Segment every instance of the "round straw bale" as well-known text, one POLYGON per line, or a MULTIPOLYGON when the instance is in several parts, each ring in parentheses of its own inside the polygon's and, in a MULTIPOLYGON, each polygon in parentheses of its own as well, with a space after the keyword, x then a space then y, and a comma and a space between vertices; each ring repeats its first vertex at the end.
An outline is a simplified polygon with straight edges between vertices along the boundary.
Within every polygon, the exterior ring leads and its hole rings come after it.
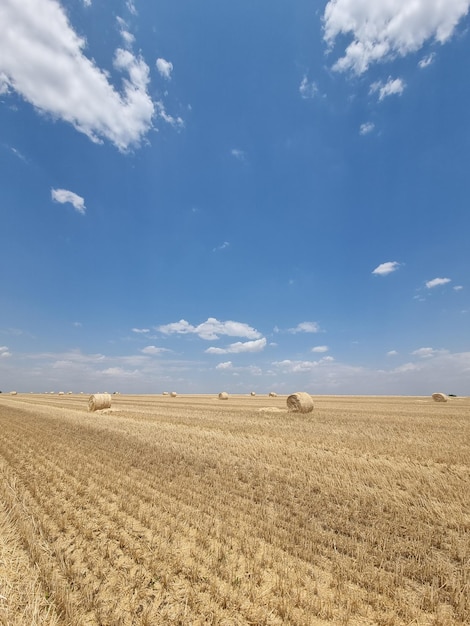
POLYGON ((61 395, 65 395, 65 393, 63 391, 61 391, 57 393, 59 394, 57 395, 63 396, 61 395))
POLYGON ((312 397, 308 393, 304 392, 296 392, 296 393, 289 395, 287 399, 287 404, 288 410, 293 412, 308 413, 313 411, 314 406, 312 397))
POLYGON ((269 397, 277 397, 277 393, 275 392, 269 392, 269 397))
POLYGON ((219 400, 228 400, 229 396, 230 395, 226 392, 220 392, 218 395, 219 400))
POLYGON ((162 393, 162 395, 167 396, 169 395, 169 392, 165 391, 162 393))
POLYGON ((174 391, 172 391, 170 395, 172 396, 170 397, 176 397, 177 395, 178 394, 174 391))
POLYGON ((88 411, 94 411, 102 409, 111 408, 111 395, 106 393, 101 394, 94 394, 89 397, 88 406, 88 411))
POLYGON ((255 395, 256 397, 256 393, 253 391, 249 394, 254 397, 255 395))
POLYGON ((12 391, 11 390, 10 395, 17 395, 17 391, 12 391))
POLYGON ((437 402, 447 402, 447 396, 443 393, 437 392, 432 394, 432 399, 437 402))

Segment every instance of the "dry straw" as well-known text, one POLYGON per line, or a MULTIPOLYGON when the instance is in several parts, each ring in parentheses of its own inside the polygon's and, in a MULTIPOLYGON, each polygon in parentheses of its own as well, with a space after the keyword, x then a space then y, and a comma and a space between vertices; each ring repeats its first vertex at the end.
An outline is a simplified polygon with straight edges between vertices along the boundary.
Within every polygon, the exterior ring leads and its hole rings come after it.
POLYGON ((296 392, 296 393, 289 395, 287 399, 287 404, 288 410, 293 412, 308 413, 313 411, 314 406, 312 397, 308 393, 304 392, 296 392))
POLYGON ((269 395, 269 397, 277 397, 277 393, 273 392, 270 392, 269 395))
POLYGON ((443 393, 437 392, 432 394, 432 399, 437 402, 447 402, 447 396, 443 393))
POLYGON ((256 393, 253 391, 249 394, 254 397, 255 395, 256 397, 256 393))
POLYGON ((170 397, 176 397, 177 395, 178 394, 174 391, 172 391, 170 395, 172 396, 170 397))
POLYGON ((17 395, 17 391, 12 391, 11 390, 10 395, 17 395))
POLYGON ((88 403, 88 411, 94 411, 109 408, 111 407, 111 395, 107 393, 101 394, 95 394, 90 396, 88 403))
POLYGON ((220 392, 218 396, 219 400, 228 400, 229 396, 230 395, 226 392, 220 392))
POLYGON ((169 395, 169 392, 165 391, 164 391, 162 395, 167 396, 169 395))

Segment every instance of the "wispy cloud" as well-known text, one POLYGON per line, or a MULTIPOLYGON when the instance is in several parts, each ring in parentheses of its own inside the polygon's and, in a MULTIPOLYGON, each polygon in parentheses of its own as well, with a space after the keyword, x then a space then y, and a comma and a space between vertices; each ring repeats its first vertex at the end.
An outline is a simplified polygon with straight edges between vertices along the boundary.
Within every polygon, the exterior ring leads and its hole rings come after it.
POLYGON ((360 129, 359 131, 361 135, 365 135, 370 133, 374 130, 375 126, 376 125, 372 122, 366 122, 362 124, 361 123, 360 129))
POLYGON ((420 358, 430 358, 439 355, 447 354, 449 352, 446 350, 438 350, 434 349, 431 347, 423 347, 416 350, 414 350, 411 354, 420 358))
POLYGON ((0 9, 0 75, 7 86, 19 94, 36 109, 69 123, 94 141, 109 140, 121 150, 138 143, 151 127, 154 113, 154 105, 147 91, 149 80, 149 68, 142 58, 122 49, 116 49, 113 64, 116 71, 127 73, 121 92, 116 91, 106 72, 98 67, 94 61, 85 55, 86 41, 74 31, 61 4, 53 0, 37 0, 33 2, 3 2, 0 9))
POLYGON ((400 267, 400 263, 396 261, 386 262, 381 264, 375 268, 371 273, 375 275, 383 276, 387 275, 395 271, 400 267))
POLYGON ((153 345, 149 345, 142 349, 141 351, 143 354, 150 355, 152 356, 161 354, 169 351, 168 349, 160 347, 157 347, 153 345))
POLYGON ((220 321, 215 318, 208 318, 206 321, 196 326, 189 324, 184 318, 178 322, 157 326, 156 330, 166 335, 177 334, 196 334, 201 338, 207 340, 213 340, 217 339, 221 336, 227 336, 240 337, 248 339, 258 339, 262 337, 261 333, 247 324, 230 320, 228 321, 220 321))
POLYGON ((7 346, 0 346, 0 358, 7 358, 11 356, 11 352, 9 350, 7 346))
POLYGON ((230 243, 226 241, 225 240, 222 244, 212 249, 213 252, 221 251, 228 248, 230 245, 230 243))
POLYGON ((386 83, 379 81, 374 82, 370 87, 369 93, 374 93, 378 92, 379 96, 379 101, 381 101, 385 98, 392 95, 401 95, 405 88, 405 84, 401 78, 392 79, 390 76, 386 83))
POLYGON ((320 332, 320 325, 316 322, 305 321, 298 324, 296 327, 288 329, 288 332, 292 334, 303 333, 316 333, 320 332))
POLYGON ((399 353, 395 350, 391 350, 389 351, 385 354, 389 357, 393 356, 397 356, 398 354, 399 353))
POLYGON ((352 42, 348 44, 343 55, 334 63, 333 68, 338 71, 350 70, 358 74, 364 73, 371 64, 390 60, 398 56, 403 56, 419 50, 427 40, 433 39, 441 44, 447 41, 453 34, 458 23, 468 12, 469 0, 416 0, 411 3, 407 0, 390 0, 386 2, 379 2, 375 0, 328 0, 324 13, 324 38, 331 51, 337 39, 342 42, 346 36, 352 35, 352 42))
POLYGON ((171 78, 171 74, 173 70, 173 64, 169 61, 168 61, 163 58, 158 58, 156 61, 156 65, 157 69, 161 76, 168 80, 172 79, 171 78))
POLYGON ((438 277, 433 279, 426 282, 425 284, 426 288, 430 289, 447 284, 451 282, 451 278, 440 278, 438 277))
POLYGON ((51 196, 54 201, 58 203, 70 203, 78 213, 85 216, 86 210, 85 203, 83 198, 75 193, 68 190, 62 189, 51 189, 51 196))
POLYGON ((131 331, 137 334, 148 334, 150 331, 150 329, 145 328, 141 329, 137 328, 132 328, 131 331))
POLYGON ((310 99, 315 98, 318 94, 319 90, 317 84, 313 81, 308 80, 307 76, 304 76, 299 87, 300 96, 304 99, 310 99))
POLYGON ((242 150, 237 148, 235 148, 230 151, 231 155, 240 161, 245 161, 246 157, 246 153, 242 150))
POLYGON ((435 53, 432 53, 427 56, 422 58, 418 63, 418 66, 422 69, 426 68, 427 67, 433 63, 435 58, 435 53))

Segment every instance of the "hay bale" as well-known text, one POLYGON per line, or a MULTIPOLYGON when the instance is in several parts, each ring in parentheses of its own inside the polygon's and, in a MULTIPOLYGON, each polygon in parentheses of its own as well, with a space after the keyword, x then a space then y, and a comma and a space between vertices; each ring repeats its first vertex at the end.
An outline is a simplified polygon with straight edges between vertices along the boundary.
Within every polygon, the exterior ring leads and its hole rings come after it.
POLYGON ((66 394, 62 391, 61 391, 59 392, 58 393, 59 396, 65 395, 66 394))
POLYGON ((230 395, 226 392, 220 392, 218 395, 219 400, 228 400, 229 396, 230 395))
POLYGON ((252 397, 256 396, 256 394, 253 390, 250 394, 252 397))
POLYGON ((102 393, 100 394, 95 394, 90 396, 88 402, 88 411, 94 411, 109 408, 111 407, 111 395, 106 393, 102 393))
POLYGON ((269 397, 277 397, 277 393, 273 392, 269 392, 269 397))
POLYGON ((432 399, 436 402, 447 402, 447 396, 443 393, 437 392, 432 394, 432 399))
POLYGON ((17 391, 12 391, 11 390, 10 395, 17 395, 17 391))
POLYGON ((174 391, 172 391, 170 395, 172 396, 170 397, 177 397, 177 393, 174 391))
POLYGON ((313 411, 314 406, 312 397, 308 393, 304 392, 296 392, 296 393, 289 395, 287 399, 287 404, 288 410, 293 412, 308 413, 313 411))
POLYGON ((162 395, 167 396, 169 395, 169 392, 165 391, 164 391, 162 395))

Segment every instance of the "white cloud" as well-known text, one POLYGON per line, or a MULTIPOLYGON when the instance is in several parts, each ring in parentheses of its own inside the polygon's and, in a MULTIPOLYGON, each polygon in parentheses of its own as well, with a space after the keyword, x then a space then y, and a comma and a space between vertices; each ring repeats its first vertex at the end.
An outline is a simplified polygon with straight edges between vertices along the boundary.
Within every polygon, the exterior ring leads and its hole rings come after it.
POLYGON ((127 24, 119 15, 116 19, 120 28, 120 33, 126 46, 131 47, 135 40, 135 37, 129 32, 127 24))
POLYGON ((184 120, 180 116, 176 117, 176 118, 170 115, 166 112, 165 107, 162 101, 155 102, 155 109, 158 116, 171 126, 175 128, 180 128, 184 126, 184 120))
POLYGON ((236 353, 259 352, 263 350, 266 346, 267 341, 264 337, 260 339, 251 341, 243 342, 236 342, 231 344, 225 348, 211 347, 204 351, 209 354, 221 354, 236 353))
POLYGON ((137 334, 146 334, 150 332, 150 329, 145 329, 147 328, 142 329, 136 328, 132 328, 131 331, 137 334))
POLYGON ((428 289, 434 288, 438 286, 444 285, 452 281, 451 280, 450 278, 441 278, 437 277, 437 278, 427 281, 425 284, 428 289))
POLYGON ((233 365, 231 361, 226 361, 228 362, 223 362, 218 364, 215 369, 220 370, 226 370, 233 369, 233 365))
POLYGON ((169 351, 168 349, 154 346, 155 345, 149 345, 151 346, 147 346, 141 350, 142 353, 148 355, 156 355, 164 353, 169 351))
POLYGON ((379 101, 381 101, 386 97, 393 95, 401 95, 405 88, 405 83, 399 78, 393 80, 390 76, 388 80, 385 84, 381 81, 374 82, 371 86, 369 93, 379 92, 379 101))
POLYGON ((7 358, 11 356, 11 352, 9 352, 9 350, 7 346, 0 346, 0 358, 7 358))
POLYGON ((162 58, 158 58, 156 61, 156 65, 157 69, 161 76, 168 80, 172 79, 171 78, 171 74, 173 70, 173 64, 169 61, 166 60, 162 58))
POLYGON ((88 7, 91 6, 91 0, 83 0, 83 2, 84 6, 88 7))
POLYGON ((321 345, 313 347, 311 351, 314 353, 323 353, 328 351, 329 349, 329 347, 325 345, 321 345))
POLYGON ((460 291, 463 290, 464 287, 461 285, 456 285, 452 288, 456 291, 460 291))
POLYGON ((260 332, 246 324, 230 320, 224 322, 220 321, 215 318, 209 318, 205 321, 197 326, 193 326, 183 319, 178 322, 163 325, 156 327, 156 330, 168 335, 173 334, 196 334, 201 338, 207 340, 213 340, 217 339, 221 336, 228 336, 241 337, 249 339, 257 339, 262 336, 260 332))
POLYGON ((295 328, 291 328, 287 331, 293 334, 302 332, 309 333, 315 333, 320 332, 320 328, 317 322, 310 322, 306 321, 298 324, 295 328))
POLYGON ((383 276, 387 275, 395 271, 399 268, 400 264, 399 262, 394 261, 392 262, 386 262, 381 264, 375 268, 372 272, 372 274, 383 276))
POLYGON ((399 353, 395 350, 392 350, 386 353, 388 357, 393 356, 397 356, 398 354, 399 353))
POLYGON ((318 88, 317 84, 313 81, 309 82, 306 76, 304 76, 301 82, 299 89, 300 94, 303 99, 311 99, 315 97, 318 93, 318 88))
POLYGON ((230 245, 230 243, 226 241, 225 240, 222 244, 212 249, 213 252, 221 251, 229 247, 230 245))
POLYGON ((84 198, 78 195, 73 192, 63 189, 51 189, 51 196, 54 201, 60 203, 71 203, 77 212, 85 216, 86 209, 84 201, 84 198))
POLYGON ((443 350, 437 350, 430 347, 422 347, 412 352, 411 354, 420 358, 430 358, 440 354, 445 354, 449 351, 443 350))
POLYGON ((360 129, 359 131, 361 135, 365 135, 368 134, 374 130, 375 126, 376 125, 372 122, 368 122, 361 124, 360 129))
POLYGON ((246 155, 244 151, 240 149, 235 148, 231 150, 231 155, 235 157, 237 160, 244 161, 246 157, 246 155))
POLYGON ((413 0, 389 0, 385 1, 371 0, 329 0, 325 8, 324 17, 324 38, 331 50, 337 38, 341 39, 344 35, 353 37, 351 43, 346 47, 345 54, 334 64, 333 69, 340 71, 350 70, 358 74, 365 72, 371 64, 385 61, 417 51, 430 39, 443 43, 451 37, 460 19, 468 13, 470 0, 413 0))
POLYGON ((418 66, 422 69, 427 67, 433 63, 435 58, 435 53, 432 53, 427 56, 422 58, 418 63, 418 66))
POLYGON ((126 4, 127 8, 131 14, 135 16, 137 15, 137 11, 134 3, 133 0, 127 0, 126 4))
POLYGON ((96 142, 106 139, 112 142, 122 151, 133 145, 138 144, 151 127, 154 113, 154 105, 147 91, 149 80, 149 68, 142 58, 134 55, 128 50, 116 49, 114 60, 114 69, 127 73, 121 92, 116 91, 105 72, 83 53, 87 42, 75 33, 61 4, 53 0, 41 0, 17 2, 10 0, 0 4, 0 75, 5 83, 36 108, 70 124, 96 142))

